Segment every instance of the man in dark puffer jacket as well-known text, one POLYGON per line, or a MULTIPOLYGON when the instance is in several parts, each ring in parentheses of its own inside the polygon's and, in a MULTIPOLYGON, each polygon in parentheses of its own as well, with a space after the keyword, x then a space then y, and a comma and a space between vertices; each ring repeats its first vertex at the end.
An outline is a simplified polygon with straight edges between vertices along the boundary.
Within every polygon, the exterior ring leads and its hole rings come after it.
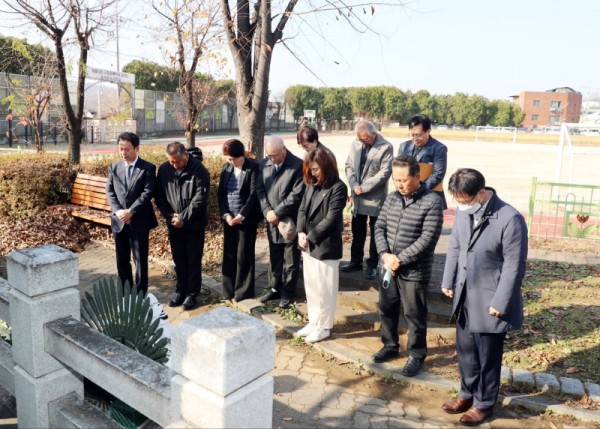
POLYGON ((435 246, 440 236, 443 222, 442 200, 420 181, 419 164, 413 156, 398 156, 392 162, 392 178, 396 191, 388 195, 375 226, 375 237, 377 250, 385 267, 392 275, 392 279, 387 286, 383 284, 379 290, 379 302, 383 348, 373 355, 373 361, 379 363, 399 356, 399 340, 398 329, 401 300, 408 327, 408 338, 407 347, 409 358, 401 373, 406 376, 414 376, 421 370, 426 354, 427 313, 426 290, 431 277, 435 246))
POLYGON ((164 217, 168 226, 169 238, 177 279, 175 296, 169 302, 169 307, 183 306, 184 311, 192 309, 197 306, 197 298, 201 288, 202 276, 202 261, 205 233, 207 222, 207 207, 210 175, 201 162, 187 152, 184 145, 178 141, 167 145, 166 154, 168 161, 159 166, 155 196, 156 204, 164 217))

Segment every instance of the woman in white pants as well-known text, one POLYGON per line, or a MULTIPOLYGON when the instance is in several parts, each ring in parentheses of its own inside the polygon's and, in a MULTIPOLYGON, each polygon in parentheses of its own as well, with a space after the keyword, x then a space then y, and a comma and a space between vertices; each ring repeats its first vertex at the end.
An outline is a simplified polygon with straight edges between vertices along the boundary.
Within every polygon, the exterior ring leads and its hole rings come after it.
POLYGON ((343 210, 346 204, 348 192, 345 184, 340 180, 338 172, 332 159, 323 149, 319 148, 307 152, 303 164, 303 173, 304 181, 307 186, 298 214, 298 245, 303 251, 303 273, 308 312, 308 324, 297 332, 298 336, 305 337, 305 341, 311 343, 317 342, 329 337, 333 325, 339 281, 339 264, 342 254, 343 210))

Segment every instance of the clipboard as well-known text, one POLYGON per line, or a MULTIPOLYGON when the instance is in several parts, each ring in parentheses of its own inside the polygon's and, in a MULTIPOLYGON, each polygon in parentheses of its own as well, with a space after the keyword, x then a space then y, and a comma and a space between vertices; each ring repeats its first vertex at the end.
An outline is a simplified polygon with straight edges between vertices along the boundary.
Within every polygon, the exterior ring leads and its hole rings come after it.
MULTIPOLYGON (((420 171, 420 175, 421 181, 425 181, 426 180, 432 175, 433 171, 433 164, 427 163, 419 163, 420 171)), ((441 182, 434 187, 433 191, 438 192, 443 192, 443 187, 441 182)))

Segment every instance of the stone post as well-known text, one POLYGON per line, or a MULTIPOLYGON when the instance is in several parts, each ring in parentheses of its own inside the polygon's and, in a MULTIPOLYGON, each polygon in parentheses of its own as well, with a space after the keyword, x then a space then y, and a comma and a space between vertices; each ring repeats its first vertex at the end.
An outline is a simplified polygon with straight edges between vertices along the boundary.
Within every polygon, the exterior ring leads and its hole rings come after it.
POLYGON ((73 391, 83 397, 83 384, 80 378, 47 353, 44 347, 43 328, 45 323, 67 317, 80 320, 79 293, 75 287, 79 282, 78 259, 75 254, 55 245, 46 245, 39 247, 14 251, 8 255, 7 262, 8 281, 12 288, 10 294, 10 313, 12 329, 12 348, 15 365, 15 394, 19 427, 36 428, 49 428, 48 411, 48 403, 73 391))
POLYGON ((185 321, 174 327, 172 337, 171 369, 178 374, 172 378, 172 414, 175 428, 183 423, 191 427, 210 428, 270 428, 272 424, 273 396, 273 378, 267 374, 274 367, 275 339, 275 329, 270 325, 253 317, 225 307, 221 307, 185 321))

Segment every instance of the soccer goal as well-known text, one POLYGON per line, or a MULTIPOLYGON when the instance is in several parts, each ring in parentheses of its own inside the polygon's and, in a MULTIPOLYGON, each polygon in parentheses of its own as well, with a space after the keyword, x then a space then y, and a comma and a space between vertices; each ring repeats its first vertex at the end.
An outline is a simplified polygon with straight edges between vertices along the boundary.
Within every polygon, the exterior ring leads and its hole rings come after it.
POLYGON ((481 141, 508 142, 516 143, 517 133, 517 127, 496 127, 488 125, 485 126, 477 126, 475 132, 475 142, 481 141))

